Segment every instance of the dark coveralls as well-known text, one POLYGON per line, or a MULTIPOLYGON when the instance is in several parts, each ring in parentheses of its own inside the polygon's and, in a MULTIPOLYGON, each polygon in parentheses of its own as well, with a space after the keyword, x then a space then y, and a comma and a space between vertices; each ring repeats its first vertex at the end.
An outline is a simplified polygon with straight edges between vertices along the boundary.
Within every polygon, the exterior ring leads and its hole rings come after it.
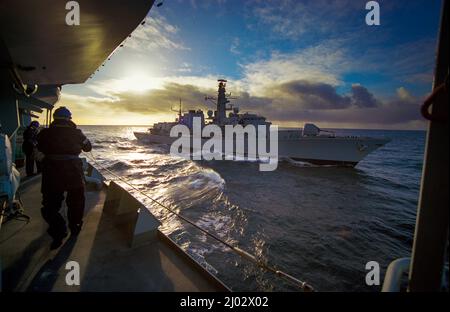
POLYGON ((42 166, 42 183, 41 190, 43 197, 41 213, 44 219, 49 225, 48 233, 55 239, 60 239, 67 235, 66 222, 59 212, 64 198, 64 192, 67 192, 66 202, 68 209, 68 217, 69 227, 73 234, 78 233, 81 228, 84 211, 85 202, 84 187, 84 173, 82 167, 82 162, 78 155, 83 151, 87 152, 92 149, 91 143, 72 121, 68 120, 56 119, 48 128, 41 131, 38 136, 38 148, 45 156, 42 166))
POLYGON ((41 173, 41 166, 40 162, 36 161, 35 158, 33 157, 34 149, 37 145, 37 141, 38 129, 34 127, 28 126, 23 134, 23 139, 22 150, 26 157, 26 176, 30 176, 34 174, 34 167, 35 161, 36 163, 37 173, 41 173))

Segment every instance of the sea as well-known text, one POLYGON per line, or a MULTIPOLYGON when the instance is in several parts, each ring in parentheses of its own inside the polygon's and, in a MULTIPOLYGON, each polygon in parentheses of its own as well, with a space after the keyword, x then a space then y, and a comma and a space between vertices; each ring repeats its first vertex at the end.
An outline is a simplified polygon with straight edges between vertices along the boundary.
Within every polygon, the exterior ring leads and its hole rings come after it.
MULTIPOLYGON (((426 131, 403 131, 334 129, 337 135, 356 136, 385 137, 392 139, 389 143, 369 155, 354 168, 315 166, 300 162, 282 161, 274 172, 260 172, 258 163, 242 161, 196 161, 169 156, 168 146, 141 143, 133 136, 133 131, 145 131, 146 127, 118 126, 80 126, 93 145, 93 152, 84 157, 94 157, 95 161, 123 178, 149 196, 196 223, 200 227, 228 242, 254 255, 259 259, 311 285, 318 291, 380 291, 381 285, 366 285, 367 262, 376 261, 380 268, 381 283, 389 263, 397 258, 410 256, 412 247, 426 135, 426 131)), ((229 249, 142 195, 134 193, 162 223, 160 229, 203 266, 234 291, 299 291, 298 287, 240 257, 229 249)))

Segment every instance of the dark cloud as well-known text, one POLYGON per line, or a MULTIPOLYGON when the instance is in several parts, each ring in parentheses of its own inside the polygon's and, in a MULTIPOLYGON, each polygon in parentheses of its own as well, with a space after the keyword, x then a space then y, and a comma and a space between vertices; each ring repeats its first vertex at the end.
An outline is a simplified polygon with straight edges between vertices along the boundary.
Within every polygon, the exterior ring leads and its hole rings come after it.
POLYGON ((382 101, 378 99, 366 88, 360 85, 353 85, 348 95, 340 95, 333 86, 327 84, 304 81, 293 81, 283 84, 272 86, 266 97, 255 97, 245 93, 239 97, 240 108, 250 109, 266 116, 271 120, 278 122, 301 122, 308 121, 320 123, 329 123, 350 125, 358 125, 358 127, 406 127, 411 126, 415 128, 424 126, 424 121, 420 114, 420 107, 421 99, 410 95, 403 89, 403 95, 400 94, 393 98, 382 101))
MULTIPOLYGON (((425 124, 423 118, 420 114, 420 109, 421 99, 412 96, 406 97, 397 97, 383 101, 374 99, 371 103, 366 101, 364 106, 353 105, 343 109, 306 109, 300 110, 287 107, 282 110, 271 110, 270 119, 281 123, 286 122, 311 122, 343 125, 346 127, 377 128, 423 128, 425 124)), ((361 92, 366 96, 365 92, 361 92)), ((352 96, 354 102, 355 97, 352 96)))
POLYGON ((303 110, 338 110, 351 108, 353 106, 357 108, 365 108, 376 107, 381 104, 368 89, 360 85, 353 85, 350 94, 339 94, 334 86, 324 83, 305 81, 307 80, 296 80, 270 87, 268 93, 268 98, 256 98, 254 99, 247 94, 243 97, 251 102, 262 103, 272 102, 272 106, 275 102, 279 106, 288 106, 303 110))
POLYGON ((356 106, 361 108, 370 107, 375 107, 379 105, 379 101, 375 98, 373 94, 369 92, 366 88, 360 85, 353 85, 352 88, 352 104, 356 106))
POLYGON ((243 110, 251 110, 258 111, 262 114, 267 114, 270 110, 273 103, 273 99, 268 97, 264 97, 252 96, 247 92, 243 92, 239 94, 238 95, 237 100, 234 102, 243 110))
POLYGON ((399 99, 395 99, 382 104, 381 106, 362 109, 353 107, 348 109, 338 110, 320 110, 288 111, 280 112, 271 118, 280 122, 293 121, 310 121, 320 123, 320 122, 342 124, 347 124, 360 125, 366 127, 385 125, 387 126, 396 125, 400 127, 405 126, 410 123, 423 123, 423 119, 420 114, 420 104, 418 100, 411 102, 399 99))
POLYGON ((338 94, 333 86, 323 83, 311 82, 303 80, 289 82, 279 85, 274 88, 279 96, 283 98, 289 98, 292 100, 296 101, 305 109, 341 109, 349 107, 351 104, 351 98, 348 96, 342 96, 338 94))
POLYGON ((179 101, 181 98, 183 109, 185 110, 197 108, 206 108, 206 104, 204 100, 205 94, 209 94, 213 90, 204 90, 192 85, 183 85, 175 83, 166 83, 163 89, 158 89, 148 90, 144 92, 124 92, 112 95, 119 98, 120 100, 116 102, 108 104, 112 109, 121 110, 137 113, 161 113, 170 112, 171 107, 178 109, 179 101))
MULTIPOLYGON (((333 86, 322 83, 303 81, 292 81, 287 83, 272 86, 264 96, 253 96, 245 91, 237 95, 239 99, 233 102, 239 106, 242 112, 249 111, 263 115, 275 123, 291 122, 298 122, 299 126, 305 121, 330 124, 339 124, 358 127, 391 127, 396 125, 400 128, 411 124, 415 127, 423 125, 423 120, 419 113, 420 99, 410 96, 404 88, 401 94, 392 99, 383 101, 379 100, 363 86, 353 85, 351 91, 348 95, 340 95, 333 86)), ((126 92, 111 94, 119 100, 113 101, 103 101, 95 100, 95 105, 99 105, 103 108, 121 112, 129 112, 147 114, 170 113, 171 107, 178 108, 179 98, 183 100, 183 109, 214 109, 213 104, 207 104, 204 100, 205 94, 216 94, 214 89, 203 89, 193 85, 183 85, 175 83, 168 83, 161 89, 155 89, 144 92, 126 92)))

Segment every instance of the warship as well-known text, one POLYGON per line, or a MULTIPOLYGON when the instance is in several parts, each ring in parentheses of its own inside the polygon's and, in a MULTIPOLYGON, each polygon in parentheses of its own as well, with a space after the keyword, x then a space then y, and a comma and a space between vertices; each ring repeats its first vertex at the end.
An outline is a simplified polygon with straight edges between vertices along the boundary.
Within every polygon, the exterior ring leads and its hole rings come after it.
MULTIPOLYGON (((285 159, 317 165, 341 166, 354 167, 369 154, 389 142, 389 138, 379 138, 348 136, 337 136, 333 131, 321 129, 312 123, 306 123, 302 129, 278 129, 278 160, 285 159)), ((249 125, 257 126, 264 126, 270 129, 271 124, 266 117, 251 113, 239 113, 239 107, 229 104, 231 97, 226 91, 227 80, 219 78, 217 100, 207 96, 205 99, 213 100, 216 105, 216 111, 208 110, 206 117, 202 110, 192 110, 182 113, 181 102, 177 118, 172 122, 162 122, 156 123, 146 132, 134 132, 135 137, 142 142, 158 144, 172 144, 178 137, 170 135, 171 129, 177 125, 186 125, 192 132, 195 118, 200 119, 201 129, 208 125, 217 125, 222 128, 228 125, 234 126, 239 125, 245 127, 249 125)), ((243 155, 237 153, 233 156, 246 156, 246 149, 243 155)), ((202 142, 203 144, 209 139, 203 136, 202 142)), ((244 145, 247 146, 247 139, 244 138, 244 145)), ((224 135, 223 141, 227 140, 224 135)), ((235 141, 240 139, 235 137, 235 141)), ((269 141, 266 146, 270 145, 269 141)))

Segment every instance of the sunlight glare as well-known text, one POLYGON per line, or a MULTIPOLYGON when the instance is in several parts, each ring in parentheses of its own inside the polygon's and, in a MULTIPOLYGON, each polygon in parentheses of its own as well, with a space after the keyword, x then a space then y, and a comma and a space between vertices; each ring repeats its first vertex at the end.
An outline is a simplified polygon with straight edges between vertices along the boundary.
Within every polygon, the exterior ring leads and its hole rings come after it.
POLYGON ((162 87, 161 79, 156 77, 152 77, 144 73, 135 72, 118 80, 117 79, 115 89, 118 90, 123 91, 142 92, 154 89, 157 89, 162 87))

